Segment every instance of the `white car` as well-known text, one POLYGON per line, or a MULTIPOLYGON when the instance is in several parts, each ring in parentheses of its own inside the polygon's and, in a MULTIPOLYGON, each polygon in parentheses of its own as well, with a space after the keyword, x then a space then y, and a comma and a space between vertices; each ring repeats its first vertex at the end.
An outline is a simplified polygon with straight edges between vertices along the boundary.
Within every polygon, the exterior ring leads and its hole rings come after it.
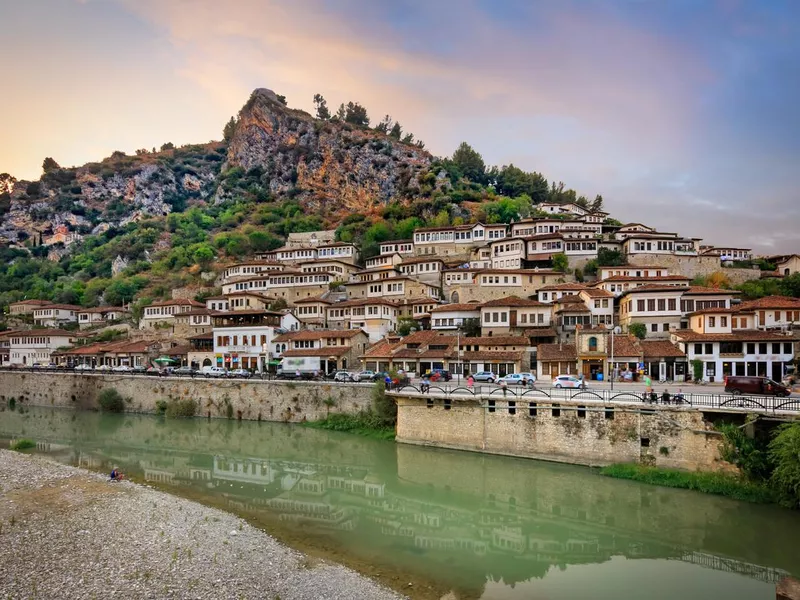
POLYGON ((572 375, 558 375, 553 381, 553 387, 558 388, 577 388, 586 387, 586 382, 581 380, 577 377, 572 375))
POLYGON ((95 369, 89 364, 79 364, 74 367, 75 372, 76 371, 92 371, 95 369))
POLYGON ((128 365, 118 365, 112 368, 113 373, 114 372, 132 372, 134 368, 128 365))
POLYGON ((509 374, 499 379, 498 382, 504 382, 508 385, 531 385, 536 382, 536 377, 531 373, 512 373, 514 374, 509 374))
POLYGON ((105 365, 100 365, 96 367, 95 371, 112 371, 112 367, 110 365, 104 364, 105 365))
POLYGON ((208 377, 227 377, 227 371, 225 368, 214 366, 204 366, 201 372, 203 376, 208 377))

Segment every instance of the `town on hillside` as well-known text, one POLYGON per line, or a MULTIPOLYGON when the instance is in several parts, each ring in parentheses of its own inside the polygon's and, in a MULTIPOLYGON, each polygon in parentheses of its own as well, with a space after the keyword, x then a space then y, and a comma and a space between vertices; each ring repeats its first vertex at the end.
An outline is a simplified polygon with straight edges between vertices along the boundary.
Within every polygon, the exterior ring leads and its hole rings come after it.
POLYGON ((532 373, 540 382, 573 375, 585 381, 617 379, 635 381, 645 375, 661 381, 721 381, 729 375, 767 377, 778 382, 793 374, 800 346, 800 299, 776 295, 743 302, 738 291, 696 284, 723 270, 730 282, 790 276, 800 271, 800 255, 765 257, 777 270, 767 272, 748 265, 754 258, 749 248, 702 246, 702 240, 660 231, 643 223, 622 224, 579 204, 538 204, 539 216, 510 223, 483 223, 417 228, 410 239, 381 241, 377 255, 362 259, 358 245, 336 241, 334 230, 290 234, 282 248, 254 254, 249 260, 225 267, 217 276, 221 294, 198 300, 180 296, 150 304, 136 321, 127 306, 84 307, 27 299, 10 304, 6 318, 11 329, 0 334, 0 365, 125 371, 177 369, 187 374, 280 374, 286 377, 361 372, 483 374, 490 380, 518 373, 532 373))

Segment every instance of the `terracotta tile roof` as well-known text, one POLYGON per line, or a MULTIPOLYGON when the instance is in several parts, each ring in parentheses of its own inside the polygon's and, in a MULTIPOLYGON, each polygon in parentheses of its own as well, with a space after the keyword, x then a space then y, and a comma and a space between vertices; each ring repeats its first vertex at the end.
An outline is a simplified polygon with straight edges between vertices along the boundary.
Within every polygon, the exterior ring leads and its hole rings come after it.
POLYGON ((642 340, 638 342, 642 350, 642 354, 645 359, 662 357, 667 358, 681 358, 685 357, 685 353, 680 350, 676 345, 666 340, 642 340))
POLYGON ((335 339, 349 339, 365 333, 360 329, 348 329, 344 330, 305 330, 281 334, 273 339, 274 342, 303 341, 313 341, 332 338, 335 339))
POLYGON ((399 266, 406 265, 422 263, 430 262, 434 262, 443 263, 444 261, 436 255, 431 255, 427 256, 420 256, 411 258, 406 258, 402 260, 399 264, 399 266))
POLYGON ((206 306, 203 303, 195 301, 191 299, 180 298, 178 299, 172 299, 153 302, 147 306, 149 307, 168 306, 191 306, 202 307, 206 306))
POLYGON ((749 311, 743 311, 737 307, 733 307, 731 308, 710 308, 698 310, 688 314, 689 317, 702 315, 709 314, 727 314, 745 312, 749 311))
POLYGON ((188 344, 184 344, 182 345, 174 346, 165 350, 164 353, 168 356, 186 355, 194 349, 188 344))
POLYGON ((585 294, 591 298, 613 298, 614 294, 604 289, 600 288, 587 288, 579 292, 585 294))
POLYGON ((642 355, 642 350, 639 345, 639 340, 633 336, 623 335, 614 335, 614 353, 615 357, 638 357, 642 355))
POLYGON ((523 335, 529 338, 540 337, 556 337, 557 333, 553 328, 545 327, 540 328, 534 327, 529 328, 520 328, 522 335, 523 335))
POLYGON ((463 359, 467 361, 479 360, 488 361, 494 360, 499 361, 513 362, 518 361, 524 358, 525 352, 523 351, 499 351, 495 352, 489 351, 484 351, 468 352, 466 351, 462 353, 463 359))
POLYGON ((534 275, 556 275, 563 276, 564 274, 558 271, 551 269, 495 269, 488 268, 482 269, 473 270, 474 274, 511 274, 534 275))
POLYGON ((742 293, 736 290, 735 290, 698 286, 689 286, 688 291, 683 295, 739 295, 742 293))
POLYGON ((46 304, 34 309, 35 311, 38 310, 58 309, 67 310, 80 311, 84 308, 76 305, 66 304, 46 304))
POLYGON ((556 304, 565 304, 578 303, 582 303, 585 301, 577 294, 566 294, 553 302, 556 304))
POLYGON ((309 349, 293 349, 282 352, 281 357, 317 357, 342 356, 351 350, 353 348, 337 346, 338 347, 328 347, 309 349))
POLYGON ((586 285, 579 283, 563 283, 559 284, 553 284, 542 287, 538 289, 538 292, 545 291, 580 291, 586 289, 586 285))
MULTIPOLYGON (((686 282, 690 281, 690 278, 680 275, 667 275, 663 276, 641 277, 618 275, 607 277, 597 282, 597 283, 612 282, 655 282, 655 283, 672 281, 679 282, 686 282)), ((645 266, 641 269, 647 269, 645 266)))
POLYGON ((750 301, 745 301, 738 305, 740 310, 780 309, 791 309, 800 310, 800 299, 781 296, 769 296, 750 301))
POLYGON ((317 303, 334 304, 331 300, 326 299, 321 296, 314 296, 312 297, 305 298, 303 299, 295 300, 293 304, 317 303))
MULTIPOLYGON (((469 337, 460 336, 460 341, 461 345, 484 345, 507 346, 519 346, 528 347, 529 341, 525 336, 491 336, 469 337)), ((457 336, 449 335, 445 338, 450 340, 453 344, 457 343, 457 336)))
POLYGON ((676 337, 683 341, 745 341, 792 341, 792 337, 784 334, 755 330, 740 330, 733 333, 701 333, 688 330, 679 330, 672 332, 676 337))
POLYGON ((211 332, 207 333, 206 333, 194 335, 187 337, 187 339, 192 340, 213 340, 215 335, 211 332))
POLYGON ((355 299, 334 303, 328 308, 339 308, 356 307, 377 304, 387 305, 397 307, 396 303, 390 300, 381 298, 367 298, 363 299, 355 299))
POLYGON ((491 300, 482 304, 481 307, 539 307, 548 306, 550 305, 534 300, 521 298, 517 296, 508 296, 508 297, 491 300))
MULTIPOLYGON (((654 285, 645 285, 630 289, 623 292, 626 294, 642 293, 657 292, 678 292, 685 293, 690 289, 686 286, 673 286, 652 284, 654 285)), ((717 289, 716 293, 720 293, 717 289)))
POLYGON ((78 311, 79 313, 102 314, 110 312, 130 312, 122 307, 106 306, 101 306, 103 307, 85 308, 78 311))
POLYGON ((52 304, 52 302, 47 300, 31 299, 26 299, 28 300, 23 300, 15 302, 10 303, 10 306, 19 305, 27 305, 40 306, 44 306, 52 304))
POLYGON ((382 357, 391 355, 391 349, 396 345, 386 340, 382 340, 366 349, 362 356, 367 357, 382 357))
POLYGON ((560 361, 577 361, 577 355, 576 346, 573 344, 540 344, 538 347, 538 360, 545 362, 560 361))
POLYGON ((22 330, 15 332, 21 336, 58 336, 80 338, 85 337, 85 335, 72 331, 54 328, 48 328, 46 329, 38 329, 22 330))

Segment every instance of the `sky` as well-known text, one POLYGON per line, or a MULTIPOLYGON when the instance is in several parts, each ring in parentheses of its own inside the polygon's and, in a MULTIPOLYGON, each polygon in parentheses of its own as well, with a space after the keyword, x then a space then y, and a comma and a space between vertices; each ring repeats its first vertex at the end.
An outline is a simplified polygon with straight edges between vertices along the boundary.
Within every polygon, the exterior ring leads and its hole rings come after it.
POLYGON ((331 108, 352 99, 366 106, 374 123, 389 113, 439 157, 451 154, 462 140, 472 144, 490 165, 512 164, 538 172, 591 198, 601 193, 612 216, 724 245, 753 248, 758 253, 800 252, 800 103, 800 3, 790 0, 392 0, 0 0, 0 71, 4 85, 0 97, 0 170, 21 178, 37 178, 46 155, 68 167, 107 157, 113 151, 219 140, 224 123, 241 108, 254 88, 266 87, 286 96, 290 106, 313 112, 312 95, 322 93, 331 108))

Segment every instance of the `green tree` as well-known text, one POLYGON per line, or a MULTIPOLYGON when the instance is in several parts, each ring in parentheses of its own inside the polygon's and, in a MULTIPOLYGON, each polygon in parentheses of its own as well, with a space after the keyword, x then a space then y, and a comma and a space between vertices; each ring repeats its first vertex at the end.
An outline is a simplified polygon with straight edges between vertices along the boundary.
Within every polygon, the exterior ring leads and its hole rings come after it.
POLYGON ((285 106, 289 105, 287 103, 286 96, 284 95, 276 94, 277 101, 283 105, 285 106))
POLYGON ((413 318, 409 317, 401 317, 398 321, 396 329, 397 334, 401 336, 406 336, 410 334, 412 329, 418 327, 416 322, 413 318))
POLYGON ((344 121, 351 124, 359 126, 368 127, 370 120, 367 113, 367 109, 358 103, 350 101, 345 108, 344 121))
POLYGON ((226 143, 231 141, 236 129, 237 123, 236 119, 233 117, 231 117, 224 127, 223 132, 223 138, 226 143))
POLYGON ((461 326, 459 328, 461 332, 464 336, 471 337, 480 337, 481 333, 481 326, 480 319, 476 318, 463 319, 461 326))
POLYGON ((254 231, 248 234, 250 245, 253 251, 266 251, 276 249, 282 245, 281 239, 267 231, 262 231, 254 231))
POLYGON ((320 94, 315 94, 313 98, 313 102, 315 106, 316 110, 316 118, 323 120, 330 120, 331 116, 330 112, 328 108, 327 103, 323 96, 320 94))
POLYGON ((625 254, 618 250, 614 250, 603 247, 598 248, 597 261, 597 266, 622 266, 627 263, 625 254))
POLYGON ((392 127, 392 119, 390 115, 386 114, 382 120, 375 126, 375 130, 387 134, 392 127))
POLYGON ((160 150, 163 151, 173 150, 175 147, 173 143, 172 142, 168 142, 161 145, 160 150))
POLYGON ((44 173, 49 173, 53 171, 57 170, 61 168, 59 164, 51 157, 46 157, 43 162, 42 168, 44 173))
POLYGON ((597 194, 594 200, 590 206, 590 211, 593 212, 603 211, 603 198, 601 195, 597 194))
POLYGON ((639 339, 645 339, 647 333, 647 329, 644 323, 635 322, 637 323, 631 323, 628 328, 628 333, 639 339))
POLYGON ((558 253, 552 256, 552 268, 557 271, 562 273, 566 273, 569 269, 569 261, 567 256, 563 253, 558 253))
POLYGON ((214 258, 215 254, 212 248, 207 244, 203 243, 194 249, 193 256, 194 262, 204 267, 205 267, 211 263, 214 258))
POLYGON ((800 508, 800 422, 781 425, 769 445, 769 456, 774 466, 774 470, 771 477, 771 482, 781 495, 784 504, 793 508, 800 508))
POLYGON ((800 273, 795 273, 783 278, 778 285, 781 292, 785 295, 795 297, 800 297, 800 273))
POLYGON ((462 142, 453 154, 452 161, 466 178, 476 183, 484 183, 486 176, 486 167, 482 156, 476 151, 466 142, 462 142))
POLYGON ((400 140, 402 135, 402 128, 399 122, 395 122, 390 131, 389 132, 389 136, 397 140, 400 140))

